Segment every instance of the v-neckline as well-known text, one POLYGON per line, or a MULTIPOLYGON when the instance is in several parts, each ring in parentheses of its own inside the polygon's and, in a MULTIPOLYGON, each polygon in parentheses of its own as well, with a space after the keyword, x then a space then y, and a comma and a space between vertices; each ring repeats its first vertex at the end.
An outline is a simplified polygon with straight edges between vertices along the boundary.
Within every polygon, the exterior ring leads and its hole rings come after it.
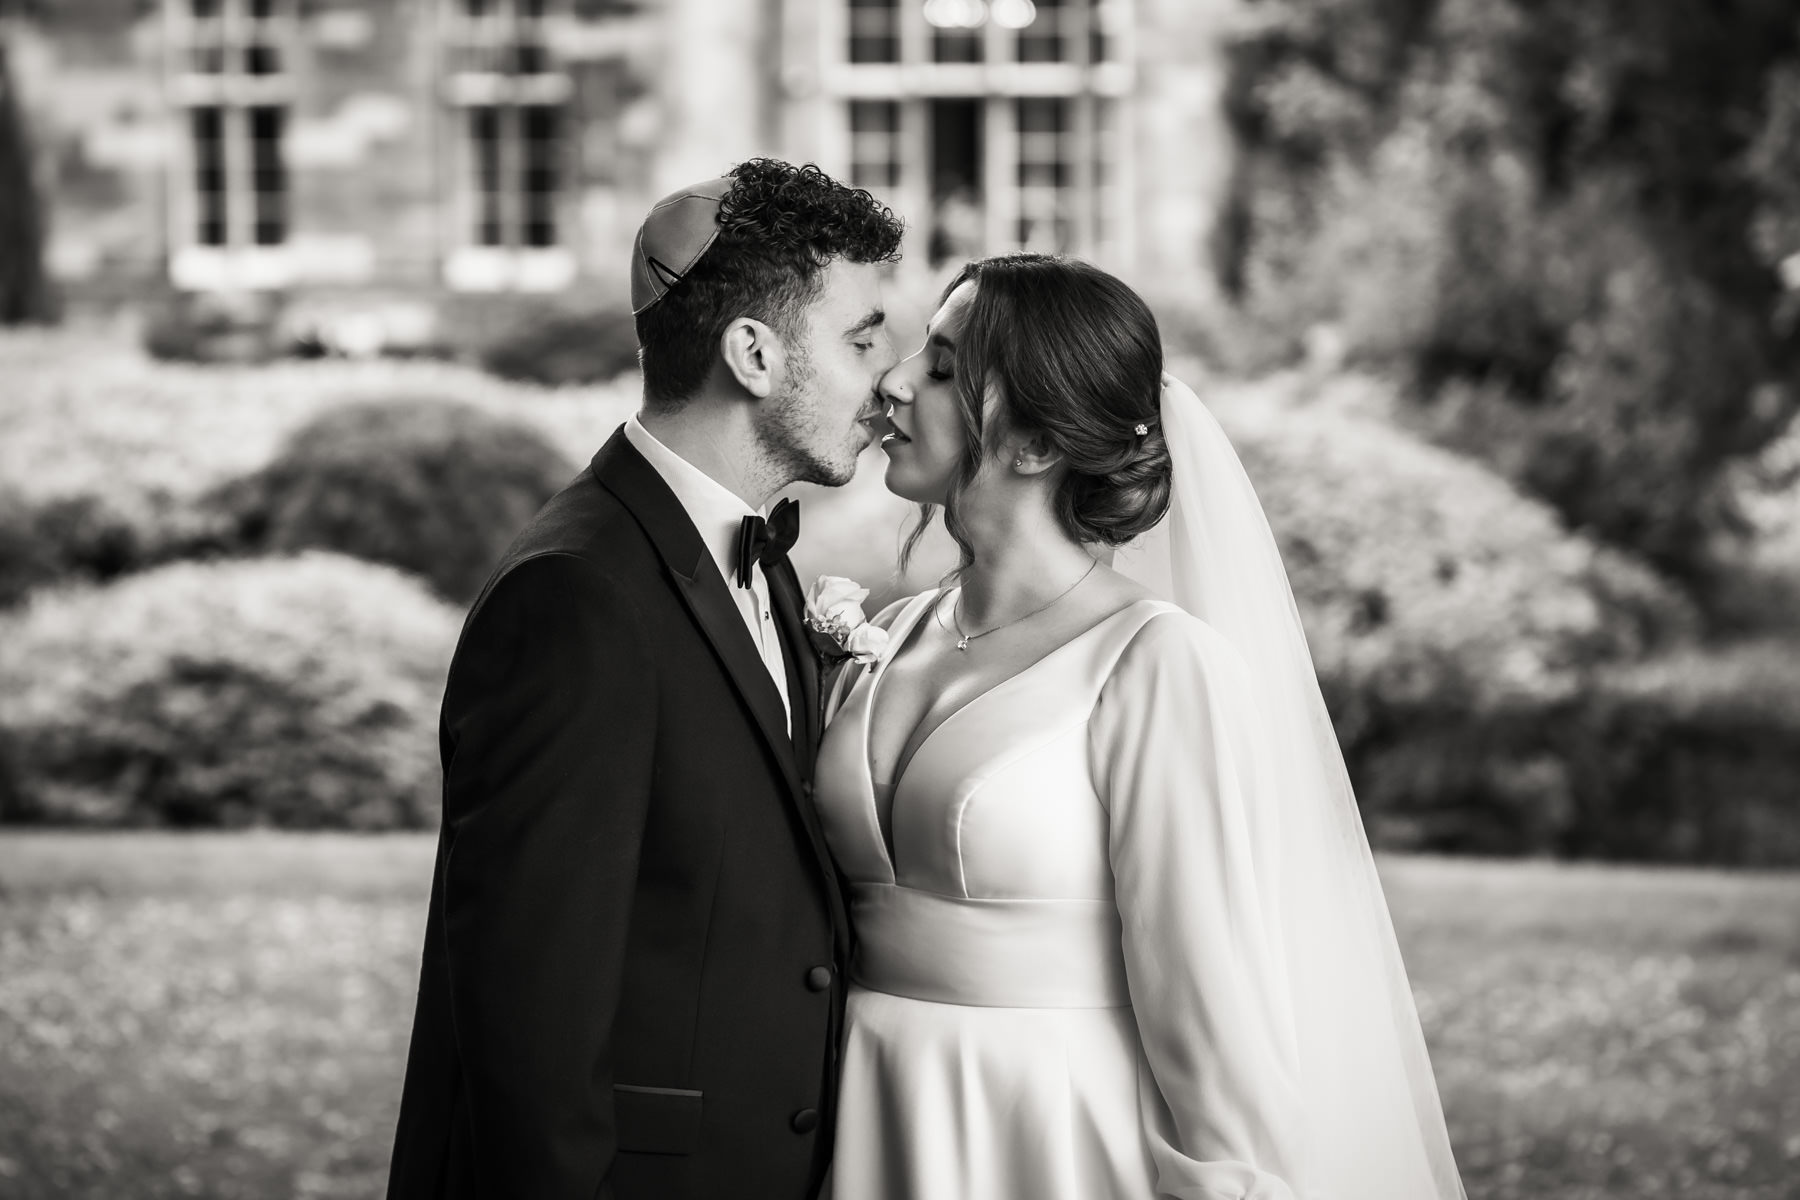
POLYGON ((886 784, 877 783, 872 756, 872 732, 875 726, 874 714, 882 683, 889 668, 911 642, 921 623, 945 593, 942 589, 935 589, 918 597, 906 621, 892 640, 893 651, 878 662, 869 682, 869 690, 863 710, 862 753, 863 767, 872 790, 883 787, 887 788, 890 795, 896 795, 904 773, 926 741, 936 732, 935 727, 908 750, 908 746, 919 733, 919 726, 915 726, 901 746, 892 777, 886 784))
MULTIPOLYGON (((923 717, 902 744, 891 780, 885 785, 876 783, 872 753, 872 734, 881 685, 890 666, 905 650, 922 620, 947 593, 939 589, 921 595, 909 620, 893 639, 894 651, 879 662, 869 681, 869 690, 863 708, 862 747, 862 770, 869 784, 872 800, 876 788, 886 786, 895 803, 912 764, 942 730, 971 708, 1034 671, 1144 601, 1136 600, 1108 614, 1015 672, 998 680, 946 714, 921 735, 923 717)), ((893 850, 877 819, 877 831, 892 868, 893 850)))

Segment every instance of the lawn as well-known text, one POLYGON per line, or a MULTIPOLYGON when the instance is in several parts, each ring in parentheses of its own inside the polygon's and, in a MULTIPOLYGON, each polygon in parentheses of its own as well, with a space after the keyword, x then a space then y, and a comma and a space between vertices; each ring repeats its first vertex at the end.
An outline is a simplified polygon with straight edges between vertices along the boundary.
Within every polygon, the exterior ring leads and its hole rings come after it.
MULTIPOLYGON (((432 846, 429 837, 6 834, 0 837, 0 1194, 9 1197, 375 1197, 381 1192, 409 1025, 432 846)), ((1773 1200, 1800 1195, 1800 876, 1393 858, 1384 865, 1469 1191, 1476 1200, 1587 1200, 1666 1196, 1692 1200, 1773 1200)))

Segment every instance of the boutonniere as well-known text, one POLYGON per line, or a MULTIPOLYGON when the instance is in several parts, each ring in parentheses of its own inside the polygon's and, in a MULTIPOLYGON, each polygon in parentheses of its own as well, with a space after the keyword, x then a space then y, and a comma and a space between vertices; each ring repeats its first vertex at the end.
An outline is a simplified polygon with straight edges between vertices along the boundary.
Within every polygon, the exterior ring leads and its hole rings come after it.
POLYGON ((808 591, 805 601, 805 626, 816 650, 829 666, 848 659, 866 665, 878 662, 886 651, 889 639, 888 632, 869 623, 862 605, 870 593, 868 589, 847 578, 826 575, 819 577, 808 591))

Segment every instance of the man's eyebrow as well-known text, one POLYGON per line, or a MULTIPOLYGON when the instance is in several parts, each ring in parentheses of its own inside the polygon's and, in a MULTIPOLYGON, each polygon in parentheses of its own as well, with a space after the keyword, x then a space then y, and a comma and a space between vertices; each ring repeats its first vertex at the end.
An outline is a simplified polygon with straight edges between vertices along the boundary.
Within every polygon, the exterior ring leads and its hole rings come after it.
POLYGON ((860 334, 880 327, 884 324, 886 317, 885 311, 880 309, 874 309, 854 325, 845 330, 844 336, 853 337, 860 334))

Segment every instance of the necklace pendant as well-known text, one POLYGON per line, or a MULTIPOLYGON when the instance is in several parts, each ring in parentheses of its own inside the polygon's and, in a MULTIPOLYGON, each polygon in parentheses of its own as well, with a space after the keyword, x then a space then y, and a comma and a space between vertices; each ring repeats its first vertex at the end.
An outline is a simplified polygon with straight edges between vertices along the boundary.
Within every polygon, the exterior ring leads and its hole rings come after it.
POLYGON ((966 651, 968 647, 969 641, 967 635, 959 638, 956 644, 957 651, 966 651))

